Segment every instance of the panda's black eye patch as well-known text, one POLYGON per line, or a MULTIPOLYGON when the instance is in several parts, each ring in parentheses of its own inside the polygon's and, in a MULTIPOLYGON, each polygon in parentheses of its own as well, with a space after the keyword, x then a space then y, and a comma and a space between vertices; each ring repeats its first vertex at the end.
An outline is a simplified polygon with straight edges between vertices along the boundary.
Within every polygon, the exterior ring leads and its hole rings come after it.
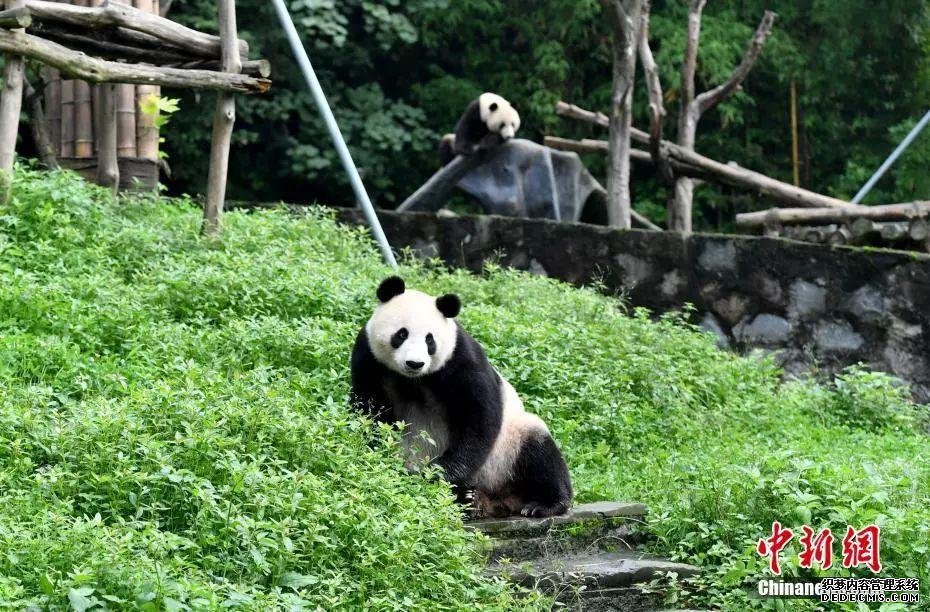
POLYGON ((491 112, 494 112, 498 110, 498 104, 496 103, 492 103, 489 108, 491 112))
POLYGON ((436 344, 433 336, 430 332, 426 337, 426 343, 429 355, 434 355, 436 351, 436 344))
POLYGON ((392 348, 396 349, 400 347, 408 337, 409 333, 406 328, 402 328, 395 332, 392 336, 390 341, 392 348))

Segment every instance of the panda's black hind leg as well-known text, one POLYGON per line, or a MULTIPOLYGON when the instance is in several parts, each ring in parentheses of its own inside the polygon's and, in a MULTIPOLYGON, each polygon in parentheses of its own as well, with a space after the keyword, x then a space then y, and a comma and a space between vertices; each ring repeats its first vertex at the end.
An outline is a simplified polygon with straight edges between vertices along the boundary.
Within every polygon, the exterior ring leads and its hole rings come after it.
POLYGON ((541 518, 563 514, 570 508, 573 493, 569 471, 562 455, 554 441, 548 433, 541 433, 528 437, 524 440, 514 466, 511 487, 515 496, 522 500, 522 506, 519 510, 520 514, 529 517, 541 518))
POLYGON ((561 501, 551 505, 545 505, 535 502, 531 502, 525 505, 520 511, 521 515, 533 518, 544 518, 561 515, 566 513, 570 506, 570 502, 565 501, 561 501))

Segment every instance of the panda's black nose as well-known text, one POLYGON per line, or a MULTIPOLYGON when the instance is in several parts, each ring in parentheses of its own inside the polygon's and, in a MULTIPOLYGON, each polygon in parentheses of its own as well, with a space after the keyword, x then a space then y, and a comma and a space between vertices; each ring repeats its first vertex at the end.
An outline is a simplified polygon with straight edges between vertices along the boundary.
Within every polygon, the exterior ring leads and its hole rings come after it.
POLYGON ((421 369, 424 365, 424 362, 412 361, 409 360, 405 362, 407 367, 413 370, 417 370, 421 369))

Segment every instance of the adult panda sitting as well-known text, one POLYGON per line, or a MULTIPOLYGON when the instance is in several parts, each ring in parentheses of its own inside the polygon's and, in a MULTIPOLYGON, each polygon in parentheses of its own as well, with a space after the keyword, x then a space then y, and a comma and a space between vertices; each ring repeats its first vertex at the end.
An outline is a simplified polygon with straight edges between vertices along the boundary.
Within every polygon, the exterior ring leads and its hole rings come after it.
POLYGON ((427 463, 439 466, 458 492, 474 488, 476 509, 478 516, 504 516, 516 513, 531 517, 546 517, 565 513, 571 505, 572 487, 568 468, 544 421, 526 411, 514 388, 495 371, 479 344, 454 321, 462 305, 454 293, 436 297, 405 288, 404 280, 396 276, 385 279, 376 290, 380 303, 358 335, 351 358, 352 405, 382 423, 406 422, 403 438, 405 457, 410 468, 427 463))
POLYGON ((439 155, 441 164, 446 165, 457 155, 472 155, 478 151, 491 149, 513 138, 520 127, 520 115, 510 102, 495 93, 485 92, 470 103, 456 125, 454 134, 444 136, 440 142, 439 155))

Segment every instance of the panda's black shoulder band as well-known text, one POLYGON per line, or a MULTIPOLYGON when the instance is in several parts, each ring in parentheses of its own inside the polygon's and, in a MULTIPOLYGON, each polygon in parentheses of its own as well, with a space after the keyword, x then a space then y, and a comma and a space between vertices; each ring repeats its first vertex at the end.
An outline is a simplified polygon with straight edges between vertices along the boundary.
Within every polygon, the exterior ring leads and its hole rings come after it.
POLYGON ((398 276, 391 276, 382 281, 377 290, 377 298, 383 303, 388 301, 394 297, 405 292, 405 283, 403 279, 398 276))
POLYGON ((457 316, 461 309, 461 302, 459 297, 454 294, 446 294, 436 299, 436 304, 439 311, 447 318, 453 318, 457 316))

